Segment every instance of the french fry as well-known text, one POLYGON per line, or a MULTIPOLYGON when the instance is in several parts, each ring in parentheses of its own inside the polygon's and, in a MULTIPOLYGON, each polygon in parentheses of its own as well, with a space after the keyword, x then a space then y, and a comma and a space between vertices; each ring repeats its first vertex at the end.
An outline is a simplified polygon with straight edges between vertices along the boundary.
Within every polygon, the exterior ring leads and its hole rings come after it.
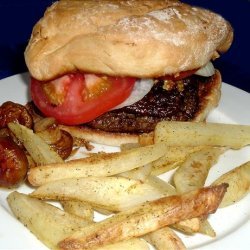
POLYGON ((151 175, 158 176, 172 170, 176 169, 183 161, 179 160, 181 161, 171 162, 165 161, 157 162, 157 164, 156 166, 153 162, 152 164, 152 168, 151 175))
MULTIPOLYGON (((185 160, 187 156, 188 156, 192 153, 200 150, 206 146, 188 147, 184 146, 186 147, 178 146, 180 147, 167 147, 166 150, 166 154, 161 157, 158 159, 152 162, 152 169, 151 174, 156 176, 162 174, 175 168, 185 160)), ((127 143, 129 144, 124 144, 121 146, 121 150, 124 151, 132 148, 136 148, 141 146, 143 145, 132 143, 127 143)))
MULTIPOLYGON (((42 242, 51 249, 58 249, 57 243, 62 240, 66 237, 70 235, 75 231, 92 223, 79 217, 63 211, 58 208, 51 205, 42 201, 32 198, 27 195, 19 193, 15 191, 9 195, 7 199, 10 206, 15 216, 42 242)), ((145 241, 135 238, 127 241, 119 242, 95 249, 98 250, 132 250, 136 249, 141 250, 148 250, 149 248, 145 241)))
POLYGON ((220 207, 225 207, 233 204, 243 198, 250 190, 250 161, 244 164, 243 164, 219 177, 216 181, 212 183, 212 185, 216 185, 222 183, 228 183, 229 187, 220 205, 220 207))
POLYGON ((26 149, 36 163, 36 164, 41 165, 49 164, 54 163, 62 163, 64 162, 62 158, 52 149, 49 146, 46 142, 37 135, 30 129, 18 123, 9 123, 8 126, 9 128, 15 135, 23 144, 26 149))
POLYGON ((156 166, 165 162, 176 162, 185 160, 187 156, 188 156, 192 153, 196 152, 205 147, 203 146, 194 146, 196 147, 190 146, 192 147, 186 146, 166 146, 166 154, 153 162, 153 166, 156 166))
POLYGON ((155 247, 156 250, 185 250, 186 248, 184 244, 178 236, 172 229, 168 227, 165 227, 150 233, 144 236, 145 241, 146 240, 155 247))
POLYGON ((151 174, 154 175, 159 175, 171 170, 179 166, 186 158, 187 157, 194 152, 201 150, 205 146, 191 147, 186 147, 180 146, 178 147, 168 147, 165 155, 156 160, 157 161, 152 162, 152 170, 151 174))
MULTIPOLYGON (((171 226, 187 234, 192 234, 198 232, 200 228, 200 225, 201 223, 199 218, 193 218, 191 219, 180 221, 171 226)), ((175 187, 156 176, 152 176, 152 175, 147 178, 146 183, 147 183, 160 190, 164 191, 167 195, 168 196, 177 194, 175 187)))
POLYGON ((168 196, 177 194, 175 187, 174 187, 169 183, 163 180, 156 176, 150 175, 149 175, 145 182, 146 183, 162 192, 164 192, 165 195, 168 196))
POLYGON ((88 226, 79 230, 59 243, 58 245, 60 249, 67 250, 82 249, 89 249, 107 244, 129 239, 133 237, 141 236, 166 226, 176 223, 181 220, 202 216, 215 212, 220 203, 227 188, 227 184, 221 184, 220 186, 216 186, 204 188, 181 195, 165 197, 154 201, 144 203, 139 206, 134 207, 123 212, 116 214, 111 217, 104 220, 93 225, 88 226))
POLYGON ((73 231, 90 224, 89 222, 84 220, 77 216, 65 212, 60 209, 49 204, 34 198, 32 198, 27 195, 15 191, 10 193, 7 199, 10 207, 15 217, 19 219, 23 224, 27 226, 30 231, 37 236, 37 238, 43 242, 47 246, 52 249, 56 249, 57 243, 62 240, 66 237, 71 235, 73 231))
POLYGON ((201 219, 200 222, 200 226, 198 232, 202 234, 207 235, 211 237, 216 237, 216 233, 211 225, 207 219, 201 219))
POLYGON ((238 125, 217 123, 189 122, 171 122, 166 121, 158 123, 155 129, 154 140, 155 143, 163 142, 167 142, 169 146, 197 146, 201 145, 212 146, 218 146, 229 147, 234 149, 238 149, 242 147, 250 144, 250 126, 246 125, 238 125))
MULTIPOLYGON (((219 156, 225 151, 225 148, 219 147, 204 147, 199 151, 192 153, 187 158, 179 167, 175 172, 173 176, 174 183, 176 188, 177 192, 181 194, 182 193, 194 190, 203 187, 210 169, 217 161, 219 156)), ((197 218, 193 218, 192 220, 188 220, 179 222, 178 224, 174 225, 175 228, 180 230, 186 233, 191 234, 198 232, 206 234, 213 235, 214 230, 213 230, 208 221, 197 218)))
POLYGON ((193 234, 199 232, 201 224, 201 222, 200 218, 193 218, 189 219, 180 221, 179 222, 172 225, 170 226, 176 229, 185 233, 186 234, 193 234))
POLYGON ((76 178, 92 176, 111 176, 143 166, 157 159, 162 156, 166 153, 166 147, 164 143, 161 143, 148 146, 136 148, 129 150, 121 152, 101 154, 95 155, 94 157, 90 157, 81 159, 73 160, 64 163, 52 164, 48 165, 30 169, 28 176, 28 180, 32 185, 37 186, 53 181, 66 178, 76 178))
POLYGON ((153 164, 149 163, 145 165, 144 166, 121 173, 118 176, 124 177, 136 180, 145 181, 150 174, 151 174, 152 169, 152 165, 153 164))
POLYGON ((65 201, 61 201, 61 203, 63 207, 64 211, 78 216, 84 219, 88 220, 93 221, 94 217, 94 210, 91 205, 85 202, 77 200, 69 200, 65 201))
POLYGON ((122 177, 88 177, 84 178, 75 178, 60 180, 48 183, 41 186, 31 193, 31 196, 42 199, 63 200, 78 200, 87 202, 95 206, 106 209, 110 211, 117 212, 122 211, 147 201, 163 197, 167 195, 165 191, 152 187, 151 185, 135 180, 122 177))
POLYGON ((99 207, 95 204, 93 207, 95 211, 103 215, 108 216, 113 214, 113 212, 108 210, 101 207, 99 207))
POLYGON ((187 158, 178 168, 175 172, 173 176, 174 183, 178 193, 183 193, 189 191, 191 191, 204 186, 206 179, 210 169, 217 161, 219 157, 225 150, 225 148, 219 147, 206 147, 198 151, 191 154, 187 158))
POLYGON ((149 245, 144 240, 137 238, 132 238, 132 239, 125 241, 118 242, 113 244, 107 245, 100 247, 99 247, 94 250, 149 250, 149 245))
MULTIPOLYGON (((138 180, 145 181, 149 174, 150 176, 152 169, 152 164, 150 163, 147 164, 138 168, 134 169, 118 174, 118 176, 122 176, 124 177, 133 179, 138 180)), ((120 147, 121 151, 125 151, 131 149, 140 147, 141 145, 137 143, 128 143, 126 144, 122 144, 120 147)))

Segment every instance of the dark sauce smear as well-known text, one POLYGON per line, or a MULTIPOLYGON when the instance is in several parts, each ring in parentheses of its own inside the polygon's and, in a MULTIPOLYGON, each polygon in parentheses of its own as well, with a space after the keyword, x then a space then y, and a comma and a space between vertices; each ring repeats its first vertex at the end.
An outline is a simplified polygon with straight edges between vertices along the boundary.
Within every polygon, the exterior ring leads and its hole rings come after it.
POLYGON ((175 82, 171 81, 166 81, 160 80, 156 82, 149 93, 142 99, 132 105, 108 112, 104 114, 87 124, 89 127, 109 132, 119 132, 138 133, 151 132, 159 121, 165 120, 180 121, 188 121, 193 119, 198 111, 199 111, 200 103, 210 90, 211 89, 210 82, 213 82, 212 76, 210 77, 202 77, 194 75, 192 76, 175 82))

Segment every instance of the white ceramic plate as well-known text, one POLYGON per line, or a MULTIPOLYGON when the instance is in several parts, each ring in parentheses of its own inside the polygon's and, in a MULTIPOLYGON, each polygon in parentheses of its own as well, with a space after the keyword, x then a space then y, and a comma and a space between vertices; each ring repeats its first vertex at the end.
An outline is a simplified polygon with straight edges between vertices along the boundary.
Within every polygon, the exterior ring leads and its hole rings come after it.
MULTIPOLYGON (((249 195, 236 204, 226 208, 218 209, 216 213, 210 216, 209 220, 217 233, 215 240, 203 235, 187 236, 180 234, 186 246, 190 249, 199 249, 204 250, 211 249, 215 250, 230 249, 234 250, 236 249, 245 250, 249 249, 250 243, 250 239, 249 235, 250 229, 250 195, 249 195)), ((0 249, 23 249, 27 250, 34 249, 38 250, 47 249, 42 243, 37 240, 35 236, 30 233, 31 232, 13 217, 7 205, 6 198, 10 190, 6 190, 0 189, 0 249)), ((223 83, 222 90, 222 96, 219 107, 210 114, 208 120, 212 122, 235 123, 250 125, 250 95, 247 93, 227 84, 223 83)), ((28 74, 20 74, 4 79, 0 81, 0 104, 9 100, 24 104, 29 99, 28 82, 28 74)), ((212 169, 210 173, 206 184, 210 183, 223 173, 245 162, 250 160, 250 147, 246 147, 238 151, 229 151, 224 154, 216 165, 212 169)), ((30 190, 24 185, 18 189, 21 192, 29 192, 30 190)), ((101 150, 106 149, 103 145, 101 150)))

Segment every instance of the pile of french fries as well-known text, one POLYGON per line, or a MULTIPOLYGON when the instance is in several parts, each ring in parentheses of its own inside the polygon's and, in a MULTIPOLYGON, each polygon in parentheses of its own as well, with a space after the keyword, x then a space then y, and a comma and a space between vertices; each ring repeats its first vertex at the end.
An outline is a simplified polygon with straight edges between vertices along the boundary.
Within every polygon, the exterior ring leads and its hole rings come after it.
POLYGON ((154 133, 140 136, 137 143, 122 145, 119 152, 107 153, 102 152, 91 154, 87 157, 65 161, 49 147, 47 143, 31 130, 19 124, 11 123, 7 126, 23 144, 30 155, 36 163, 36 167, 30 168, 28 175, 28 182, 35 188, 29 195, 15 191, 10 193, 7 199, 13 214, 39 239, 50 249, 64 249, 137 250, 150 249, 150 245, 159 250, 187 249, 176 231, 189 235, 200 233, 213 237, 217 234, 209 222, 209 214, 216 212, 217 208, 231 205, 240 200, 250 192, 250 162, 245 163, 222 175, 209 186, 204 186, 210 170, 218 161, 220 156, 228 149, 238 149, 250 144, 250 126, 207 123, 177 122, 160 122, 156 127, 154 133), (162 179, 159 175, 172 172, 168 181, 162 179), (97 212, 103 215, 103 220, 96 222, 95 217, 97 212), (51 205, 50 201, 58 202, 56 206, 51 205))

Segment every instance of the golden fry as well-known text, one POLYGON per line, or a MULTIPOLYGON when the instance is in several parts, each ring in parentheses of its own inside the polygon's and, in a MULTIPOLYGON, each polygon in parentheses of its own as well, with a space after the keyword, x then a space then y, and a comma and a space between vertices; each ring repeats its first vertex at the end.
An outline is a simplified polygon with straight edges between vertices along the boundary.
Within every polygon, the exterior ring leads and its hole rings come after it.
POLYGON ((155 129, 154 140, 155 143, 163 142, 163 141, 167 142, 169 146, 197 146, 201 145, 206 146, 223 146, 232 148, 237 149, 250 144, 250 125, 239 125, 216 123, 192 122, 173 122, 164 121, 158 123, 155 129))
POLYGON ((132 238, 132 239, 125 241, 118 242, 113 244, 107 245, 100 247, 99 247, 94 250, 149 250, 149 248, 148 244, 144 240, 137 238, 132 238))
MULTIPOLYGON (((70 235, 75 231, 93 223, 88 220, 85 220, 79 217, 63 211, 58 208, 51 205, 42 201, 32 198, 27 195, 16 192, 12 192, 8 197, 8 202, 15 216, 42 242, 51 249, 58 249, 57 243, 62 240, 66 237, 70 235)), ((105 246, 97 248, 96 250, 135 250, 133 249, 142 250, 148 250, 149 248, 145 241, 138 239, 133 238, 127 241, 119 242, 105 246)))
POLYGON ((121 173, 118 176, 124 177, 136 180, 145 181, 151 173, 152 169, 152 164, 150 163, 144 166, 134 169, 121 173))
POLYGON ((207 177, 210 169, 217 161, 219 157, 225 150, 224 148, 220 147, 207 147, 200 150, 189 155, 185 161, 181 164, 175 172, 173 177, 174 183, 178 193, 183 193, 189 191, 191 191, 204 186, 207 177))
POLYGON ((250 161, 246 163, 245 163, 223 175, 216 180, 212 185, 217 185, 221 183, 228 183, 229 187, 220 205, 220 207, 225 207, 233 204, 241 199, 247 194, 249 193, 250 189, 250 161))
POLYGON ((177 167, 191 154, 202 149, 203 148, 205 148, 201 146, 195 147, 188 147, 186 146, 172 147, 171 146, 167 148, 166 154, 153 162, 152 163, 152 175, 159 175, 171 170, 177 167))
POLYGON ((63 207, 64 211, 78 216, 84 219, 88 220, 93 221, 94 217, 94 210, 91 205, 85 202, 77 200, 69 200, 65 201, 61 201, 61 203, 63 207))
POLYGON ((139 206, 134 207, 95 224, 81 229, 74 233, 69 237, 59 243, 59 248, 65 250, 84 249, 88 249, 115 242, 128 239, 146 234, 161 228, 178 222, 178 221, 206 215, 215 212, 221 201, 227 188, 227 184, 222 184, 219 186, 204 188, 181 195, 165 197, 155 201, 147 202, 139 206))
POLYGON ((39 187, 33 192, 30 194, 34 197, 42 199, 67 200, 78 200, 87 202, 95 206, 111 211, 117 212, 122 211, 147 201, 163 197, 167 195, 167 193, 146 183, 139 181, 122 177, 87 177, 85 178, 74 178, 59 180, 45 184, 39 187))
POLYGON ((82 219, 79 217, 65 212, 60 209, 42 201, 14 191, 15 192, 10 193, 7 199, 10 207, 15 217, 19 219, 30 231, 36 235, 39 240, 40 240, 51 249, 56 249, 57 243, 62 240, 66 237, 71 235, 75 231, 85 226, 90 224, 90 222, 82 219))
POLYGON ((51 164, 31 169, 28 176, 28 180, 32 185, 37 186, 53 181, 61 179, 70 178, 76 178, 92 176, 111 176, 143 166, 157 159, 165 154, 166 150, 165 144, 160 143, 148 146, 136 148, 121 152, 101 154, 98 154, 92 157, 85 158, 81 159, 73 160, 67 162, 55 164, 51 164))
POLYGON ((184 244, 174 231, 168 227, 165 227, 150 233, 143 237, 148 241, 148 242, 154 246, 156 250, 185 250, 186 248, 184 244))

